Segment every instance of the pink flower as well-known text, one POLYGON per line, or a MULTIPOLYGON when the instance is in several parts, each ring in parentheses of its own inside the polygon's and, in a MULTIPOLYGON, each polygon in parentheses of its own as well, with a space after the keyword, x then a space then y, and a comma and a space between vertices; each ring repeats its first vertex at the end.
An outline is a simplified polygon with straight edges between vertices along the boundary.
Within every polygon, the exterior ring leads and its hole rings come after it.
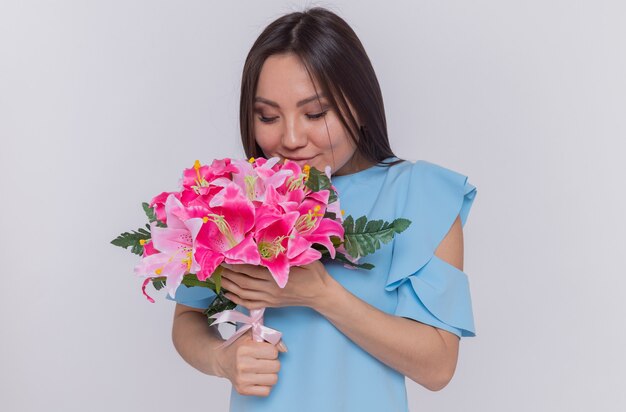
POLYGON ((159 252, 147 255, 141 259, 140 263, 135 267, 135 274, 146 277, 156 277, 163 276, 167 278, 166 287, 169 295, 174 298, 176 290, 180 284, 185 273, 198 271, 199 266, 193 257, 193 241, 202 224, 202 218, 193 218, 183 221, 176 215, 185 212, 183 206, 174 194, 170 194, 165 203, 165 211, 167 219, 168 227, 164 228, 157 226, 156 222, 151 222, 151 231, 153 247, 159 252))
MULTIPOLYGON (((334 259, 336 252, 330 236, 344 237, 338 200, 328 205, 329 191, 312 192, 306 185, 310 170, 305 166, 304 170, 296 163, 288 160, 281 164, 278 157, 268 159, 233 160, 229 159, 214 160, 209 166, 196 161, 193 168, 185 169, 180 182, 182 187, 180 192, 163 192, 151 200, 150 206, 154 208, 158 220, 168 224, 167 228, 158 227, 155 222, 151 225, 152 241, 146 244, 142 260, 135 269, 136 273, 148 277, 163 276, 167 278, 168 293, 173 296, 185 273, 195 273, 199 280, 206 280, 222 262, 237 264, 242 263, 267 266, 280 288, 286 286, 290 267, 307 264, 321 258, 321 253, 312 247, 315 243, 324 246, 334 259), (337 220, 323 218, 327 210, 336 213, 337 220)), ((331 170, 327 167, 324 172, 328 176, 331 170)))
MULTIPOLYGON (((288 275, 290 266, 299 264, 290 260, 287 256, 288 237, 299 215, 295 210, 272 218, 266 218, 260 226, 257 222, 257 227, 255 235, 259 251, 261 264, 267 267, 275 280, 279 287, 284 288, 288 280, 288 275)), ((318 259, 322 255, 317 252, 319 255, 318 259)))
POLYGON ((231 159, 228 158, 224 159, 215 159, 210 166, 208 165, 201 165, 199 161, 196 160, 193 167, 184 170, 181 185, 186 189, 192 189, 196 187, 200 190, 201 188, 209 186, 210 183, 219 178, 230 178, 230 173, 237 172, 237 168, 231 164, 231 159))
POLYGON ((255 210, 253 204, 243 193, 240 187, 235 184, 231 183, 214 196, 209 203, 210 208, 203 218, 204 222, 197 235, 194 239, 195 249, 195 258, 198 262, 201 269, 197 274, 198 280, 204 280, 211 276, 217 266, 224 261, 228 263, 244 263, 258 265, 260 261, 258 250, 253 238, 253 229, 255 222, 255 210))
POLYGON ((143 257, 159 253, 154 247, 153 242, 152 243, 151 241, 144 244, 144 249, 143 256, 145 256, 143 257))
POLYGON ((317 192, 310 192, 298 207, 299 216, 294 226, 294 229, 291 235, 289 248, 292 254, 297 254, 302 249, 316 243, 324 246, 330 253, 331 258, 335 259, 335 248, 330 238, 332 236, 338 237, 343 240, 344 234, 344 230, 342 225, 338 221, 328 218, 322 218, 325 214, 330 191, 326 190, 322 190, 317 192))
POLYGON ((252 201, 264 202, 267 187, 278 187, 282 185, 288 177, 292 175, 292 170, 283 168, 277 171, 275 167, 280 159, 276 156, 268 160, 260 158, 252 162, 244 160, 233 160, 233 165, 237 168, 237 172, 232 175, 233 182, 237 184, 245 193, 248 199, 252 201))
POLYGON ((175 195, 180 200, 180 192, 163 192, 153 198, 149 204, 150 207, 155 209, 157 219, 163 223, 167 223, 167 217, 165 211, 165 202, 169 195, 171 194, 175 195))
POLYGON ((237 172, 237 168, 231 164, 231 159, 215 159, 210 166, 204 165, 203 167, 197 159, 193 168, 185 169, 183 173, 183 177, 180 182, 183 188, 179 197, 184 206, 197 205, 206 204, 217 193, 230 182, 232 172, 237 172))

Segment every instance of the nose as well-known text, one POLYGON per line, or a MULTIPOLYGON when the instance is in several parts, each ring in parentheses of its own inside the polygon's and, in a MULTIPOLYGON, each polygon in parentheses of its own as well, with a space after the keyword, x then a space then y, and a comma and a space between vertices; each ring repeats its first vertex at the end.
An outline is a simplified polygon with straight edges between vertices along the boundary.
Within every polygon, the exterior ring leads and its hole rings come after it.
POLYGON ((293 118, 283 123, 286 125, 284 126, 281 142, 284 147, 289 150, 293 151, 298 149, 307 145, 308 139, 305 132, 303 127, 298 124, 298 120, 293 118))

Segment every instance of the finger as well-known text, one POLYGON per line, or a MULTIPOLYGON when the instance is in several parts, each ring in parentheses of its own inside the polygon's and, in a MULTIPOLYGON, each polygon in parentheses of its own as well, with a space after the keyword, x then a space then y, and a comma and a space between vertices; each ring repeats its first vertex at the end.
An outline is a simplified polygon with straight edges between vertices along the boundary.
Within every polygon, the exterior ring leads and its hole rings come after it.
POLYGON ((246 388, 246 390, 245 394, 247 395, 263 397, 267 397, 271 391, 272 387, 271 386, 251 385, 246 388))
POLYGON ((246 372, 261 374, 265 374, 278 373, 280 369, 280 361, 276 360, 262 359, 257 359, 253 364, 246 368, 246 372))
POLYGON ((244 289, 255 290, 265 290, 268 288, 274 286, 267 280, 252 277, 248 275, 236 272, 229 271, 227 274, 222 276, 222 280, 226 280, 228 282, 234 282, 238 286, 244 289))
POLYGON ((273 373, 263 374, 265 373, 260 373, 258 374, 254 374, 254 376, 252 379, 255 385, 270 386, 272 386, 276 384, 278 380, 278 375, 273 373))
POLYGON ((255 278, 262 279, 267 279, 266 272, 269 273, 268 269, 260 266, 247 264, 229 264, 223 263, 222 266, 227 269, 233 272, 238 273, 242 273, 255 278))
POLYGON ((250 301, 242 298, 232 293, 224 293, 224 296, 234 303, 245 307, 250 310, 256 309, 260 309, 268 307, 269 303, 262 301, 250 301))
MULTIPOLYGON (((268 296, 264 291, 251 290, 245 289, 240 287, 234 283, 227 280, 222 280, 222 287, 228 291, 238 296, 239 298, 250 301, 265 301, 268 296)), ((225 296, 230 299, 230 298, 225 292, 225 296)))
POLYGON ((276 360, 278 357, 278 350, 273 344, 265 342, 258 342, 252 347, 254 348, 249 355, 258 360, 264 359, 265 360, 276 360))

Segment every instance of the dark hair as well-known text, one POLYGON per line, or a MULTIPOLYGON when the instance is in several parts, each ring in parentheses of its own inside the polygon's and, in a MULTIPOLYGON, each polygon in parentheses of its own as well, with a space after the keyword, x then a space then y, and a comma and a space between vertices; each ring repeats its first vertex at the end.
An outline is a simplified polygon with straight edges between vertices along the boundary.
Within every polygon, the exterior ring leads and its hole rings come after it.
MULTIPOLYGON (((358 37, 349 25, 340 17, 328 10, 320 7, 315 7, 304 11, 287 14, 275 20, 267 26, 254 43, 245 61, 242 76, 240 107, 240 129, 243 146, 247 157, 259 157, 264 155, 254 137, 254 100, 259 77, 264 62, 270 55, 292 53, 299 57, 308 73, 315 88, 311 72, 315 76, 332 107, 340 108, 336 114, 356 145, 358 153, 365 159, 376 164, 389 157, 395 156, 390 147, 387 130, 382 94, 372 65, 358 37), (346 99, 351 103, 361 124, 359 124, 349 109, 346 99)), ((391 165, 404 161, 398 160, 387 164, 391 165)), ((319 100, 319 92, 315 90, 319 100)))

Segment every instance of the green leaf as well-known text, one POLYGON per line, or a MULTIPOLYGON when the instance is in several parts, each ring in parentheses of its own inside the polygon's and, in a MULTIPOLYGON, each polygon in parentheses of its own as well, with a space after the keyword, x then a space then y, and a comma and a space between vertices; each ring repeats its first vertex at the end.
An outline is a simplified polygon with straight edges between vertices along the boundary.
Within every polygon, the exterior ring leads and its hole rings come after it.
POLYGON ((142 207, 145 213, 149 220, 149 222, 153 222, 157 220, 156 215, 156 214, 153 208, 149 206, 149 203, 143 202, 142 205, 142 207))
POLYGON ((381 247, 381 243, 386 244, 390 242, 394 236, 406 230, 411 223, 409 219, 399 218, 390 223, 382 220, 377 220, 367 221, 367 216, 361 216, 355 222, 350 214, 344 221, 343 225, 345 234, 344 241, 344 246, 348 255, 356 259, 373 253, 381 247))
POLYGON ((316 192, 323 190, 329 190, 329 198, 328 202, 329 204, 337 201, 337 194, 333 188, 330 180, 323 171, 321 171, 313 167, 311 167, 309 171, 309 176, 305 184, 311 191, 316 192))
POLYGON ((127 232, 122 233, 115 239, 110 242, 112 244, 126 249, 130 247, 132 253, 142 256, 144 249, 140 242, 141 240, 148 241, 151 237, 151 233, 140 227, 137 231, 127 232))
POLYGON ((403 218, 398 218, 393 221, 392 225, 394 225, 396 232, 397 233, 401 233, 405 230, 410 226, 411 222, 409 219, 403 218))
POLYGON ((322 172, 313 167, 309 168, 309 175, 307 180, 305 184, 311 191, 316 192, 330 188, 330 181, 326 175, 322 172))
POLYGON ((217 266, 217 267, 213 273, 210 278, 215 284, 216 290, 215 288, 216 293, 219 293, 221 289, 221 278, 222 266, 217 266))
MULTIPOLYGON (((167 225, 157 219, 156 214, 154 208, 151 208, 148 203, 144 202, 143 201, 142 206, 142 207, 145 213, 148 218, 150 223, 157 221, 156 222, 156 226, 165 228, 167 225)), ((150 225, 146 225, 149 229, 150 229, 150 225)))
POLYGON ((360 233, 364 231, 367 220, 366 216, 361 216, 356 220, 354 230, 355 233, 360 233))
POLYGON ((331 188, 329 188, 330 193, 329 195, 329 199, 328 203, 330 204, 336 202, 338 198, 337 195, 337 193, 331 188))
POLYGON ((153 278, 152 281, 153 286, 157 291, 162 289, 162 288, 166 286, 166 278, 164 277, 160 277, 156 278, 153 278))
POLYGON ((333 220, 337 220, 336 213, 330 212, 327 209, 323 217, 324 218, 325 218, 333 220))
POLYGON ((209 278, 207 280, 203 281, 198 280, 196 274, 187 274, 183 276, 182 284, 188 287, 198 286, 202 287, 206 287, 212 290, 217 293, 216 290, 216 286, 213 281, 209 278))
POLYGON ((349 215, 344 219, 343 223, 344 231, 347 232, 351 233, 354 232, 354 221, 351 215, 349 215))

